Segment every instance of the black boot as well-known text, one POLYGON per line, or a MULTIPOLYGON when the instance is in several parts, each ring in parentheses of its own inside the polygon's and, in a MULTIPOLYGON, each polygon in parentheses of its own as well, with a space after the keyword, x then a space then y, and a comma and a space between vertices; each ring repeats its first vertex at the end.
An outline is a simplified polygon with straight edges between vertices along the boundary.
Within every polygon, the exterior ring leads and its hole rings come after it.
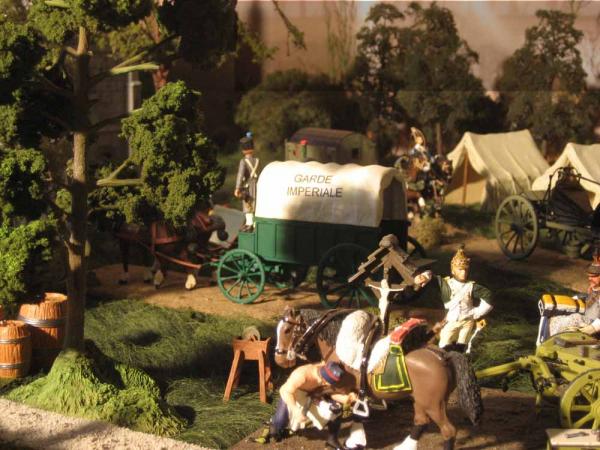
POLYGON ((338 438, 339 432, 341 425, 341 418, 336 418, 328 423, 327 427, 328 429, 328 437, 326 442, 326 446, 333 448, 337 450, 341 450, 345 447, 340 443, 338 438))
POLYGON ((444 442, 443 450, 454 450, 455 438, 452 438, 445 441, 444 442))

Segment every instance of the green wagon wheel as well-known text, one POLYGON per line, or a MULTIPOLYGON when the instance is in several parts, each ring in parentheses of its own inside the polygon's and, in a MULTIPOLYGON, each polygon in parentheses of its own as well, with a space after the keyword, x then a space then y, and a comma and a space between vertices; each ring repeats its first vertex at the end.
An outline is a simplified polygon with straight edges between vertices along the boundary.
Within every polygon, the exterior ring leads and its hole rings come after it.
POLYGON ((573 379, 561 396, 560 403, 560 423, 563 428, 589 428, 596 430, 600 428, 600 369, 592 369, 582 373, 573 379))
POLYGON ((344 306, 351 307, 360 307, 366 303, 373 306, 377 306, 378 302, 372 291, 361 282, 348 283, 348 278, 358 270, 359 265, 367 259, 369 253, 364 248, 352 243, 346 243, 337 245, 329 249, 320 260, 317 270, 316 279, 316 286, 322 304, 327 308, 335 308, 344 306))
POLYGON ((514 195, 505 199, 498 208, 495 220, 495 226, 496 238, 503 253, 509 258, 515 260, 523 259, 529 256, 533 251, 538 241, 539 229, 537 214, 533 205, 529 200, 522 196, 518 195, 514 195))
POLYGON ((265 271, 264 266, 258 256, 246 250, 240 249, 234 249, 227 252, 221 259, 217 267, 217 280, 220 290, 226 298, 236 303, 247 304, 252 302, 259 297, 264 288, 265 282, 265 271))

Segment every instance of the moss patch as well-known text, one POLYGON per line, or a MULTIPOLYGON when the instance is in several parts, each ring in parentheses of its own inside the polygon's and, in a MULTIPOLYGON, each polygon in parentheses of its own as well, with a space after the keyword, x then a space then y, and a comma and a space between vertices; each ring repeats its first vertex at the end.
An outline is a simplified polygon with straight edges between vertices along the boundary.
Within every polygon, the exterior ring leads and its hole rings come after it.
POLYGON ((141 370, 119 363, 114 363, 92 347, 86 354, 73 350, 63 351, 56 360, 49 374, 27 385, 16 388, 7 395, 8 399, 24 403, 28 405, 69 415, 96 420, 103 420, 139 431, 166 436, 178 435, 185 426, 185 421, 177 416, 172 409, 160 397, 160 390, 154 381, 141 370))

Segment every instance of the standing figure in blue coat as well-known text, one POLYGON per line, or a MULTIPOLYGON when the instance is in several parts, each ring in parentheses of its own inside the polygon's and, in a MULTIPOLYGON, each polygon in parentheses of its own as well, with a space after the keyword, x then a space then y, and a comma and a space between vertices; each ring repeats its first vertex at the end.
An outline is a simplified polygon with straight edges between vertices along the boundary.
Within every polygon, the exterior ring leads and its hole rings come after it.
POLYGON ((254 156, 254 145, 251 132, 248 132, 245 137, 240 140, 240 144, 241 150, 244 156, 240 161, 237 174, 234 196, 241 199, 243 204, 243 211, 245 214, 245 224, 242 229, 244 231, 252 231, 254 224, 254 215, 256 199, 259 162, 258 158, 254 156))

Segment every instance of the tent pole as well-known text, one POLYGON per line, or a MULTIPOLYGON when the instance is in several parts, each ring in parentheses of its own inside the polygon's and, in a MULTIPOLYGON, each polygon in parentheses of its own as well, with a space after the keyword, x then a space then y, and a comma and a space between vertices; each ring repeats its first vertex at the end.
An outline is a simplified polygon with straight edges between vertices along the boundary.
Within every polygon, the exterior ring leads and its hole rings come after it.
POLYGON ((467 185, 468 181, 468 167, 469 163, 468 152, 467 150, 465 153, 464 165, 463 176, 463 184, 462 189, 463 187, 462 198, 462 205, 465 206, 466 204, 467 185))

